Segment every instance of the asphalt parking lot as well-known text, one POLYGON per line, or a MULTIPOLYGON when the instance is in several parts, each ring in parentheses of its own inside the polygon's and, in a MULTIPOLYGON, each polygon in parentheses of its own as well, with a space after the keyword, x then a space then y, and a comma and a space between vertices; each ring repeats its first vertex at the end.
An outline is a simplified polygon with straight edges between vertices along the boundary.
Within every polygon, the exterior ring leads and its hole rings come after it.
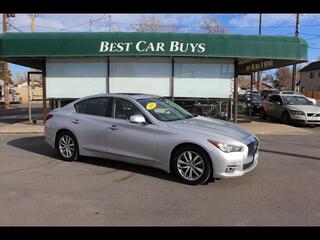
POLYGON ((199 186, 189 186, 176 182, 170 175, 155 169, 101 159, 85 158, 78 162, 64 162, 58 159, 54 151, 45 143, 42 135, 0 135, 0 225, 138 225, 176 225, 180 226, 197 225, 233 225, 237 226, 252 225, 320 225, 320 128, 313 128, 313 134, 289 135, 260 135, 261 149, 259 165, 254 171, 238 178, 226 179, 199 186))

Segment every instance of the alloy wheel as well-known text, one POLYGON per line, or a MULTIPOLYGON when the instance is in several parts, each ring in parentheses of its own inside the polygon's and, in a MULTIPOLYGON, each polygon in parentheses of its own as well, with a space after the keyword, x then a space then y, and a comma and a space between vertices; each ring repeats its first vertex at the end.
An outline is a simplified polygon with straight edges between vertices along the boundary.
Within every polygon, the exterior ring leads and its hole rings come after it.
POLYGON ((205 165, 203 160, 201 156, 197 153, 193 151, 186 151, 182 153, 181 153, 179 157, 178 158, 177 165, 178 171, 182 177, 190 181, 195 181, 199 179, 203 174, 205 169, 205 165))
POLYGON ((60 137, 59 144, 59 150, 62 156, 68 159, 69 158, 70 158, 74 155, 75 149, 75 144, 72 138, 68 135, 63 135, 60 137))

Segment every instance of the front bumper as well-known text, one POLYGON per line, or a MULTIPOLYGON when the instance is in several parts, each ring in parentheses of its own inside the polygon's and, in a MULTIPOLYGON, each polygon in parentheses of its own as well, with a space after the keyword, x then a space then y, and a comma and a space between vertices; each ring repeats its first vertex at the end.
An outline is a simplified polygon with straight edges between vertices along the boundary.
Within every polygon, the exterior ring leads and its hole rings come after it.
POLYGON ((320 125, 320 117, 315 117, 311 116, 311 117, 303 115, 300 115, 290 114, 291 116, 291 121, 295 123, 306 125, 320 125))
POLYGON ((259 145, 253 153, 248 154, 248 144, 244 143, 243 146, 245 146, 245 150, 242 152, 225 153, 219 150, 220 149, 215 149, 210 153, 213 165, 213 178, 227 178, 241 176, 253 170, 257 166, 259 157, 259 145))

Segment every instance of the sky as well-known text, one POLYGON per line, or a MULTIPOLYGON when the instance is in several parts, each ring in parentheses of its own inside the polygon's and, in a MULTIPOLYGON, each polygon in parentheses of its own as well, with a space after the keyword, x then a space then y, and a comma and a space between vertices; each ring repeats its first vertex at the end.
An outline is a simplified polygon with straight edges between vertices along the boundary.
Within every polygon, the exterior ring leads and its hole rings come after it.
MULTIPOLYGON (((143 15, 147 16, 150 14, 36 14, 35 19, 35 32, 89 32, 91 24, 91 31, 97 32, 112 31, 134 31, 134 26, 143 15), (111 25, 107 24, 111 21, 111 25)), ((204 16, 213 16, 217 19, 221 26, 225 28, 228 34, 258 34, 259 20, 259 14, 153 14, 168 25, 177 25, 180 32, 189 32, 200 33, 205 31, 199 27, 202 21, 204 16)), ((300 36, 309 43, 309 47, 308 58, 309 62, 316 61, 320 59, 320 14, 300 14, 300 36)), ((295 28, 296 14, 262 14, 262 35, 275 35, 294 36, 295 32, 295 28)), ((9 32, 31 32, 31 14, 16 14, 14 18, 9 18, 9 32)), ((17 73, 24 73, 31 69, 11 64, 9 66, 14 78, 17 73)), ((0 22, 2 26, 2 17, 0 22)))

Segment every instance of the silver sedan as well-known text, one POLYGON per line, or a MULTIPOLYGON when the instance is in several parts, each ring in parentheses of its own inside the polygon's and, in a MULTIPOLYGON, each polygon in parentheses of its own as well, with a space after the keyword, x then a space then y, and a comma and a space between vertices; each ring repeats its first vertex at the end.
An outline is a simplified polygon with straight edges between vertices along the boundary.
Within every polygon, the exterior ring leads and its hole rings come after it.
POLYGON ((53 148, 57 150, 61 158, 68 161, 76 160, 81 156, 90 156, 127 162, 155 167, 173 174, 184 183, 195 185, 205 183, 213 178, 223 178, 240 176, 256 167, 259 153, 259 142, 255 135, 236 125, 225 121, 199 116, 195 117, 179 106, 166 98, 151 95, 131 94, 102 94, 83 98, 75 101, 61 108, 55 109, 48 114, 45 125, 45 139, 53 148))

